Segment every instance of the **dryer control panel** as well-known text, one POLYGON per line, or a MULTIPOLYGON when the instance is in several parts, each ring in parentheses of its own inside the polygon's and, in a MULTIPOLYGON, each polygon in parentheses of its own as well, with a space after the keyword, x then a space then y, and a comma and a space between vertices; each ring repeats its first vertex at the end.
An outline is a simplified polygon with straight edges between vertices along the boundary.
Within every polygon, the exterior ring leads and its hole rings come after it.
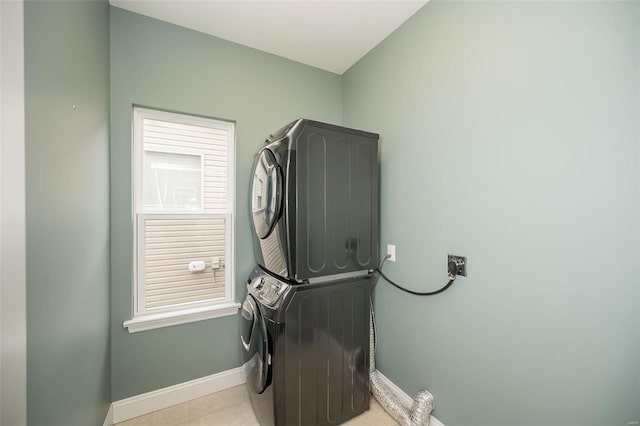
POLYGON ((253 280, 249 285, 249 291, 253 296, 257 298, 260 303, 272 309, 277 309, 279 306, 281 301, 287 293, 290 286, 289 284, 282 282, 268 275, 260 275, 253 280))

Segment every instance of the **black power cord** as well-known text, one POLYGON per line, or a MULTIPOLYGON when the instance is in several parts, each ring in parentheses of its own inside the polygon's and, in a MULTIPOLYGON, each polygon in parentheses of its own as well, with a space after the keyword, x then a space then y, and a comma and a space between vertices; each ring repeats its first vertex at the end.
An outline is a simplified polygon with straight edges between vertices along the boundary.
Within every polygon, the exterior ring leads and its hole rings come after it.
MULTIPOLYGON (((429 296, 436 295, 445 291, 452 285, 456 278, 455 272, 452 272, 452 265, 449 265, 449 269, 450 271, 448 275, 449 279, 448 283, 441 288, 437 290, 430 292, 419 292, 405 288, 401 286, 394 282, 382 273, 381 269, 384 263, 390 255, 386 255, 383 259, 380 265, 375 271, 386 281, 390 284, 399 289, 410 294, 420 296, 429 296)), ((454 267, 453 271, 457 270, 454 267)))

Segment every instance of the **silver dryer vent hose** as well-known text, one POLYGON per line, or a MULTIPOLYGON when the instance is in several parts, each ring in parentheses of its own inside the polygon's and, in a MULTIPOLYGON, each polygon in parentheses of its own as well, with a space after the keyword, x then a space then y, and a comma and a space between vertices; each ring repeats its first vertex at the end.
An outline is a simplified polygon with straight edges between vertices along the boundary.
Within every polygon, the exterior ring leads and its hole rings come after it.
POLYGON ((371 304, 370 339, 370 373, 369 371, 371 392, 382 407, 402 426, 429 426, 431 413, 434 408, 434 397, 429 391, 422 389, 414 396, 412 406, 408 408, 404 406, 387 386, 375 366, 376 337, 375 330, 375 316, 373 310, 373 304, 371 304))

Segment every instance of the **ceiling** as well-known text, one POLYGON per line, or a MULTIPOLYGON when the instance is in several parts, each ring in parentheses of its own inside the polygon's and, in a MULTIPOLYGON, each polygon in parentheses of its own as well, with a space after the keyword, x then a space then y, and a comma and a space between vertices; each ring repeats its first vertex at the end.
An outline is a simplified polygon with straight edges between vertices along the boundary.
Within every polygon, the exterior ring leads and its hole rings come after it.
POLYGON ((110 0, 111 5, 208 34, 338 74, 343 73, 421 8, 429 0, 288 0, 284 1, 264 0, 110 0))

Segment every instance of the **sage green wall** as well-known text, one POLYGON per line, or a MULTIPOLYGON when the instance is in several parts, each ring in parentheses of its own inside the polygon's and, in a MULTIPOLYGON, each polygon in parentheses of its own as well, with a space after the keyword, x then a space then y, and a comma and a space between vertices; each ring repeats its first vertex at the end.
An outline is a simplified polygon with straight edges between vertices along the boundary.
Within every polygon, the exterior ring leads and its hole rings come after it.
POLYGON ((379 369, 409 394, 425 386, 436 396, 435 416, 448 426, 581 425, 621 425, 640 420, 639 357, 639 215, 640 19, 640 2, 431 2, 343 75, 344 124, 381 133, 382 248, 389 242, 397 245, 397 262, 384 265, 386 274, 409 287, 425 291, 444 285, 447 253, 469 256, 469 278, 460 278, 448 292, 431 298, 412 297, 380 282, 375 293, 379 330, 379 369))
POLYGON ((111 12, 111 95, 112 305, 112 381, 114 401, 134 395, 237 367, 241 364, 238 317, 234 316, 130 334, 122 326, 123 321, 131 317, 132 289, 131 162, 131 122, 132 104, 136 104, 221 118, 236 121, 236 210, 235 247, 236 300, 241 302, 245 293, 244 282, 254 265, 249 219, 248 198, 249 178, 254 155, 270 132, 301 116, 334 123, 341 123, 341 81, 339 76, 187 29, 112 7, 111 12))
POLYGON ((109 329, 109 66, 109 4, 105 1, 26 1, 24 5, 25 31, 26 206, 27 312, 27 419, 29 425, 56 425, 73 426, 102 425, 111 400, 109 329))

